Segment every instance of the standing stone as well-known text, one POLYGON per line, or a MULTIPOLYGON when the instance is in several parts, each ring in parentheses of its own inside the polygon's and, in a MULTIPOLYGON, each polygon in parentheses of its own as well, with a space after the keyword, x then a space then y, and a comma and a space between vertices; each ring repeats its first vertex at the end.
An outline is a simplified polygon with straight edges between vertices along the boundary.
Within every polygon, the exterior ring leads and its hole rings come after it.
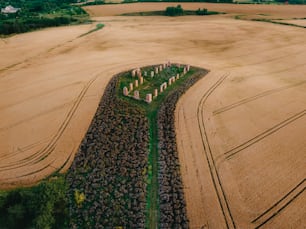
POLYGON ((140 100, 139 99, 139 92, 140 91, 136 90, 134 92, 134 99, 140 100))
POLYGON ((154 89, 154 97, 157 97, 158 95, 158 89, 154 89))
POLYGON ((158 74, 158 67, 155 67, 155 74, 158 74))
POLYGON ((137 71, 137 74, 138 78, 142 77, 142 75, 141 71, 137 71))
POLYGON ((175 82, 175 77, 174 76, 172 77, 168 80, 168 84, 169 86, 173 83, 175 82))
POLYGON ((133 83, 130 83, 129 86, 129 90, 132 91, 133 91, 133 83))
POLYGON ((163 69, 163 66, 161 64, 159 67, 159 68, 160 73, 163 69))
POLYGON ((135 87, 138 87, 138 80, 135 80, 135 87))
POLYGON ((164 63, 163 66, 164 70, 166 67, 166 63, 164 63))
POLYGON ((140 77, 140 85, 142 85, 144 81, 143 77, 140 77))
POLYGON ((173 76, 168 80, 168 84, 170 87, 171 84, 175 82, 175 77, 173 76))
POLYGON ((147 71, 144 71, 144 75, 146 78, 147 74, 147 71))
POLYGON ((147 103, 151 103, 152 101, 152 94, 146 94, 146 101, 147 103))
POLYGON ((184 67, 183 74, 185 75, 187 71, 186 67, 184 67))
POLYGON ((132 73, 132 77, 135 77, 136 73, 136 70, 132 70, 131 75, 132 73))
POLYGON ((179 76, 181 75, 177 74, 176 79, 177 80, 181 77, 179 76))
POLYGON ((190 69, 190 65, 187 65, 187 73, 190 69))
POLYGON ((123 95, 126 96, 128 95, 128 89, 129 88, 125 87, 123 89, 123 95))
POLYGON ((155 77, 154 76, 154 71, 151 71, 151 78, 155 77))
POLYGON ((160 85, 160 92, 162 92, 167 88, 167 84, 165 81, 164 83, 160 85))

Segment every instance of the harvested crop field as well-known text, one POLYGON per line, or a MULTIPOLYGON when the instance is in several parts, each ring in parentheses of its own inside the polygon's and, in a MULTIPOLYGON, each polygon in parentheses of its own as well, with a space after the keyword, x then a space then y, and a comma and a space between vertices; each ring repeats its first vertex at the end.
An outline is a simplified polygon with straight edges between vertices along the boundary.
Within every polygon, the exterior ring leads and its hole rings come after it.
MULTIPOLYGON (((54 28, 15 36, 0 40, 1 55, 0 62, 0 186, 5 188, 32 184, 58 170, 65 171, 70 165, 95 112, 105 87, 111 77, 119 72, 141 66, 170 61, 190 64, 211 70, 208 74, 189 90, 179 101, 176 111, 176 131, 187 210, 191 228, 305 228, 306 222, 305 169, 306 91, 306 32, 303 28, 260 22, 233 19, 235 15, 247 15, 269 14, 271 18, 291 19, 305 17, 306 11, 305 6, 235 5, 198 4, 190 7, 221 11, 229 14, 204 17, 119 17, 111 16, 130 11, 148 10, 146 4, 128 4, 123 6, 115 5, 88 7, 97 20, 106 25, 103 29, 82 37, 78 37, 96 26, 88 25, 54 28)), ((151 5, 149 10, 160 10, 173 3, 151 5)), ((183 8, 189 9, 188 4, 182 4, 183 8)))

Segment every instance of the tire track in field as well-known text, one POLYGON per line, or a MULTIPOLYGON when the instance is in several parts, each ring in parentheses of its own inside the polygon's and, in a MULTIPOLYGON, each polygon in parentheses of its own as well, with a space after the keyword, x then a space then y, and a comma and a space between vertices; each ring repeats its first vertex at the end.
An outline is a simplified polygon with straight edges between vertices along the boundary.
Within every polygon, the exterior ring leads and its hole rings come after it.
POLYGON ((208 138, 204 122, 204 106, 206 101, 209 97, 216 89, 226 79, 229 74, 223 76, 210 87, 202 97, 198 105, 197 112, 198 125, 200 132, 203 146, 210 173, 213 183, 218 199, 221 210, 226 224, 226 228, 230 229, 231 228, 237 228, 229 206, 228 201, 223 188, 222 184, 215 162, 214 158, 212 154, 211 147, 208 138))
POLYGON ((256 95, 243 99, 239 101, 223 107, 213 111, 213 115, 217 115, 232 109, 247 103, 264 97, 269 95, 283 91, 289 89, 300 86, 306 83, 306 81, 301 81, 301 82, 294 84, 277 88, 265 91, 256 95))
MULTIPOLYGON (((63 47, 63 46, 72 42, 79 38, 80 37, 77 37, 72 39, 64 41, 54 46, 49 48, 45 51, 43 51, 37 54, 38 55, 31 56, 25 59, 10 65, 4 67, 0 69, 0 73, 10 70, 15 67, 20 65, 25 64, 29 62, 38 58, 40 58, 48 54, 52 51, 58 48, 63 47)), ((5 75, 2 76, 0 75, 0 79, 1 78, 5 77, 5 75)))
POLYGON ((28 122, 38 118, 42 116, 50 114, 52 112, 54 112, 62 109, 75 103, 72 101, 69 102, 65 103, 59 105, 43 111, 29 117, 10 124, 2 127, 0 128, 0 132, 2 132, 25 123, 29 123, 28 122))
MULTIPOLYGON (((179 119, 180 120, 179 116, 183 116, 183 120, 184 125, 186 125, 188 120, 186 116, 184 107, 180 106, 181 112, 178 112, 178 121, 177 126, 181 126, 180 125, 179 119)), ((192 144, 187 145, 193 150, 190 150, 191 154, 192 161, 192 165, 195 169, 197 167, 196 164, 196 156, 195 156, 192 144)), ((200 196, 201 202, 204 205, 205 202, 202 193, 204 192, 204 188, 203 187, 202 182, 198 182, 198 183, 200 187, 200 196)), ((189 140, 185 142, 191 142, 190 138, 191 139, 192 139, 191 134, 188 128, 186 128, 186 136, 184 136, 184 139, 189 139, 189 140)), ((199 181, 200 181, 200 176, 198 169, 196 169, 196 180, 199 181)), ((184 147, 184 141, 185 140, 181 139, 180 143, 182 146, 183 149, 184 147)), ((184 158, 186 158, 186 154, 184 153, 183 152, 184 161, 188 161, 184 158)), ((184 189, 190 189, 190 186, 185 186, 184 184, 184 189)), ((188 173, 188 166, 185 166, 187 172, 185 173, 188 173)))
POLYGON ((300 51, 288 54, 283 55, 268 59, 261 60, 256 62, 250 63, 245 64, 244 66, 261 65, 265 63, 269 63, 279 60, 286 59, 290 57, 295 57, 300 54, 304 54, 304 50, 300 51))
MULTIPOLYGON (((231 59, 241 59, 241 58, 250 56, 254 55, 261 54, 277 50, 283 49, 287 49, 291 50, 292 49, 296 46, 306 45, 306 43, 302 44, 300 43, 302 42, 295 42, 297 43, 292 43, 284 47, 284 46, 279 47, 275 47, 263 49, 259 49, 258 51, 255 51, 244 53, 240 55, 231 56, 231 59)), ((299 52, 295 54, 298 54, 303 52, 299 52)), ((286 56, 283 57, 287 57, 287 54, 286 56)), ((225 60, 227 59, 222 59, 225 60)), ((279 58, 278 56, 277 58, 279 58)), ((254 64, 256 64, 255 62, 254 64)), ((250 65, 252 65, 251 63, 250 65)))
POLYGON ((33 183, 37 182, 36 181, 36 175, 34 174, 37 174, 43 171, 49 167, 53 168, 55 171, 51 174, 57 173, 57 172, 61 173, 65 171, 65 168, 70 160, 71 160, 75 152, 76 148, 75 146, 70 153, 68 157, 65 161, 62 166, 58 167, 58 168, 51 165, 57 160, 55 159, 53 160, 45 166, 41 168, 26 174, 21 175, 19 176, 2 179, 1 180, 1 185, 12 184, 12 182, 13 180, 22 178, 35 175, 34 176, 32 179, 33 183))
POLYGON ((261 133, 254 137, 235 147, 228 151, 223 154, 225 156, 225 160, 229 160, 231 159, 237 154, 241 152, 245 149, 259 142, 263 139, 271 135, 281 129, 285 127, 295 121, 301 118, 306 114, 306 110, 303 110, 299 112, 286 119, 270 128, 261 133))
POLYGON ((0 171, 5 171, 23 167, 25 166, 37 164, 38 163, 42 160, 46 159, 54 149, 56 145, 57 142, 63 134, 76 111, 78 107, 89 88, 96 79, 97 79, 98 75, 97 75, 89 81, 84 87, 78 96, 75 103, 74 103, 72 107, 66 116, 66 117, 56 133, 55 134, 51 140, 45 147, 38 151, 34 154, 16 162, 14 162, 8 165, 0 167, 0 171))
POLYGON ((50 137, 49 135, 48 137, 44 138, 30 144, 25 146, 17 147, 18 148, 7 153, 0 156, 0 160, 2 161, 15 156, 19 154, 29 150, 40 145, 48 142, 50 137))
POLYGON ((269 208, 253 220, 251 223, 255 224, 255 229, 259 229, 276 216, 284 209, 301 195, 306 189, 306 179, 304 179, 299 183, 285 195, 279 200, 275 203, 269 208))
POLYGON ((77 82, 72 83, 55 88, 48 90, 44 90, 43 92, 36 94, 33 95, 18 101, 14 103, 7 104, 3 106, 0 106, 0 111, 5 109, 13 107, 17 105, 22 104, 30 100, 31 99, 37 99, 37 98, 52 94, 53 93, 60 90, 68 88, 72 86, 74 86, 78 85, 82 83, 81 81, 77 81, 77 82))

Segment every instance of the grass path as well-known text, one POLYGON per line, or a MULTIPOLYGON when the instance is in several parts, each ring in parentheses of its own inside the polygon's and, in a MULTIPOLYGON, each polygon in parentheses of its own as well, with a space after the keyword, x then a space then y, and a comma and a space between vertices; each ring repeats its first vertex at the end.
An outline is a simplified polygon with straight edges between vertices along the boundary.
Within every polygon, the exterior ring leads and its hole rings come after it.
POLYGON ((149 161, 148 169, 148 184, 147 193, 148 191, 147 198, 147 228, 154 229, 158 227, 159 212, 158 195, 158 176, 157 178, 158 170, 158 143, 157 120, 157 111, 155 111, 148 115, 149 123, 150 139, 150 143, 149 161))

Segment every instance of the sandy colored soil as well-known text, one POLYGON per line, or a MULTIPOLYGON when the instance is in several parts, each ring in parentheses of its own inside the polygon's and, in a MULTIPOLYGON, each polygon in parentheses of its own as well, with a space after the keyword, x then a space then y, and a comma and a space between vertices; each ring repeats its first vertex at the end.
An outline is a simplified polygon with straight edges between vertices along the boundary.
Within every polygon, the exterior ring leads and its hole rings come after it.
MULTIPOLYGON (((16 36, 0 40, 0 188, 32 184, 59 169, 63 171, 68 168, 94 114, 106 84, 113 75, 124 70, 140 66, 159 63, 170 60, 210 69, 210 73, 187 92, 179 102, 176 113, 177 139, 188 212, 191 228, 305 228, 306 197, 305 193, 306 111, 306 56, 305 29, 295 27, 233 19, 227 15, 207 17, 104 17, 96 18, 106 25, 103 29, 82 38, 77 37, 95 26, 91 25, 55 28, 16 36)), ((241 12, 243 7, 253 15, 274 10, 280 15, 279 6, 257 6, 251 10, 249 4, 232 9, 241 12)), ((118 5, 97 6, 97 11, 118 14, 133 5, 125 5, 118 11, 118 5)), ((297 14, 306 13, 304 6, 297 6, 297 14)), ((293 18, 288 12, 283 17, 293 18)), ((150 10, 158 10, 159 4, 150 10)), ((147 3, 142 8, 147 9, 147 3)))

